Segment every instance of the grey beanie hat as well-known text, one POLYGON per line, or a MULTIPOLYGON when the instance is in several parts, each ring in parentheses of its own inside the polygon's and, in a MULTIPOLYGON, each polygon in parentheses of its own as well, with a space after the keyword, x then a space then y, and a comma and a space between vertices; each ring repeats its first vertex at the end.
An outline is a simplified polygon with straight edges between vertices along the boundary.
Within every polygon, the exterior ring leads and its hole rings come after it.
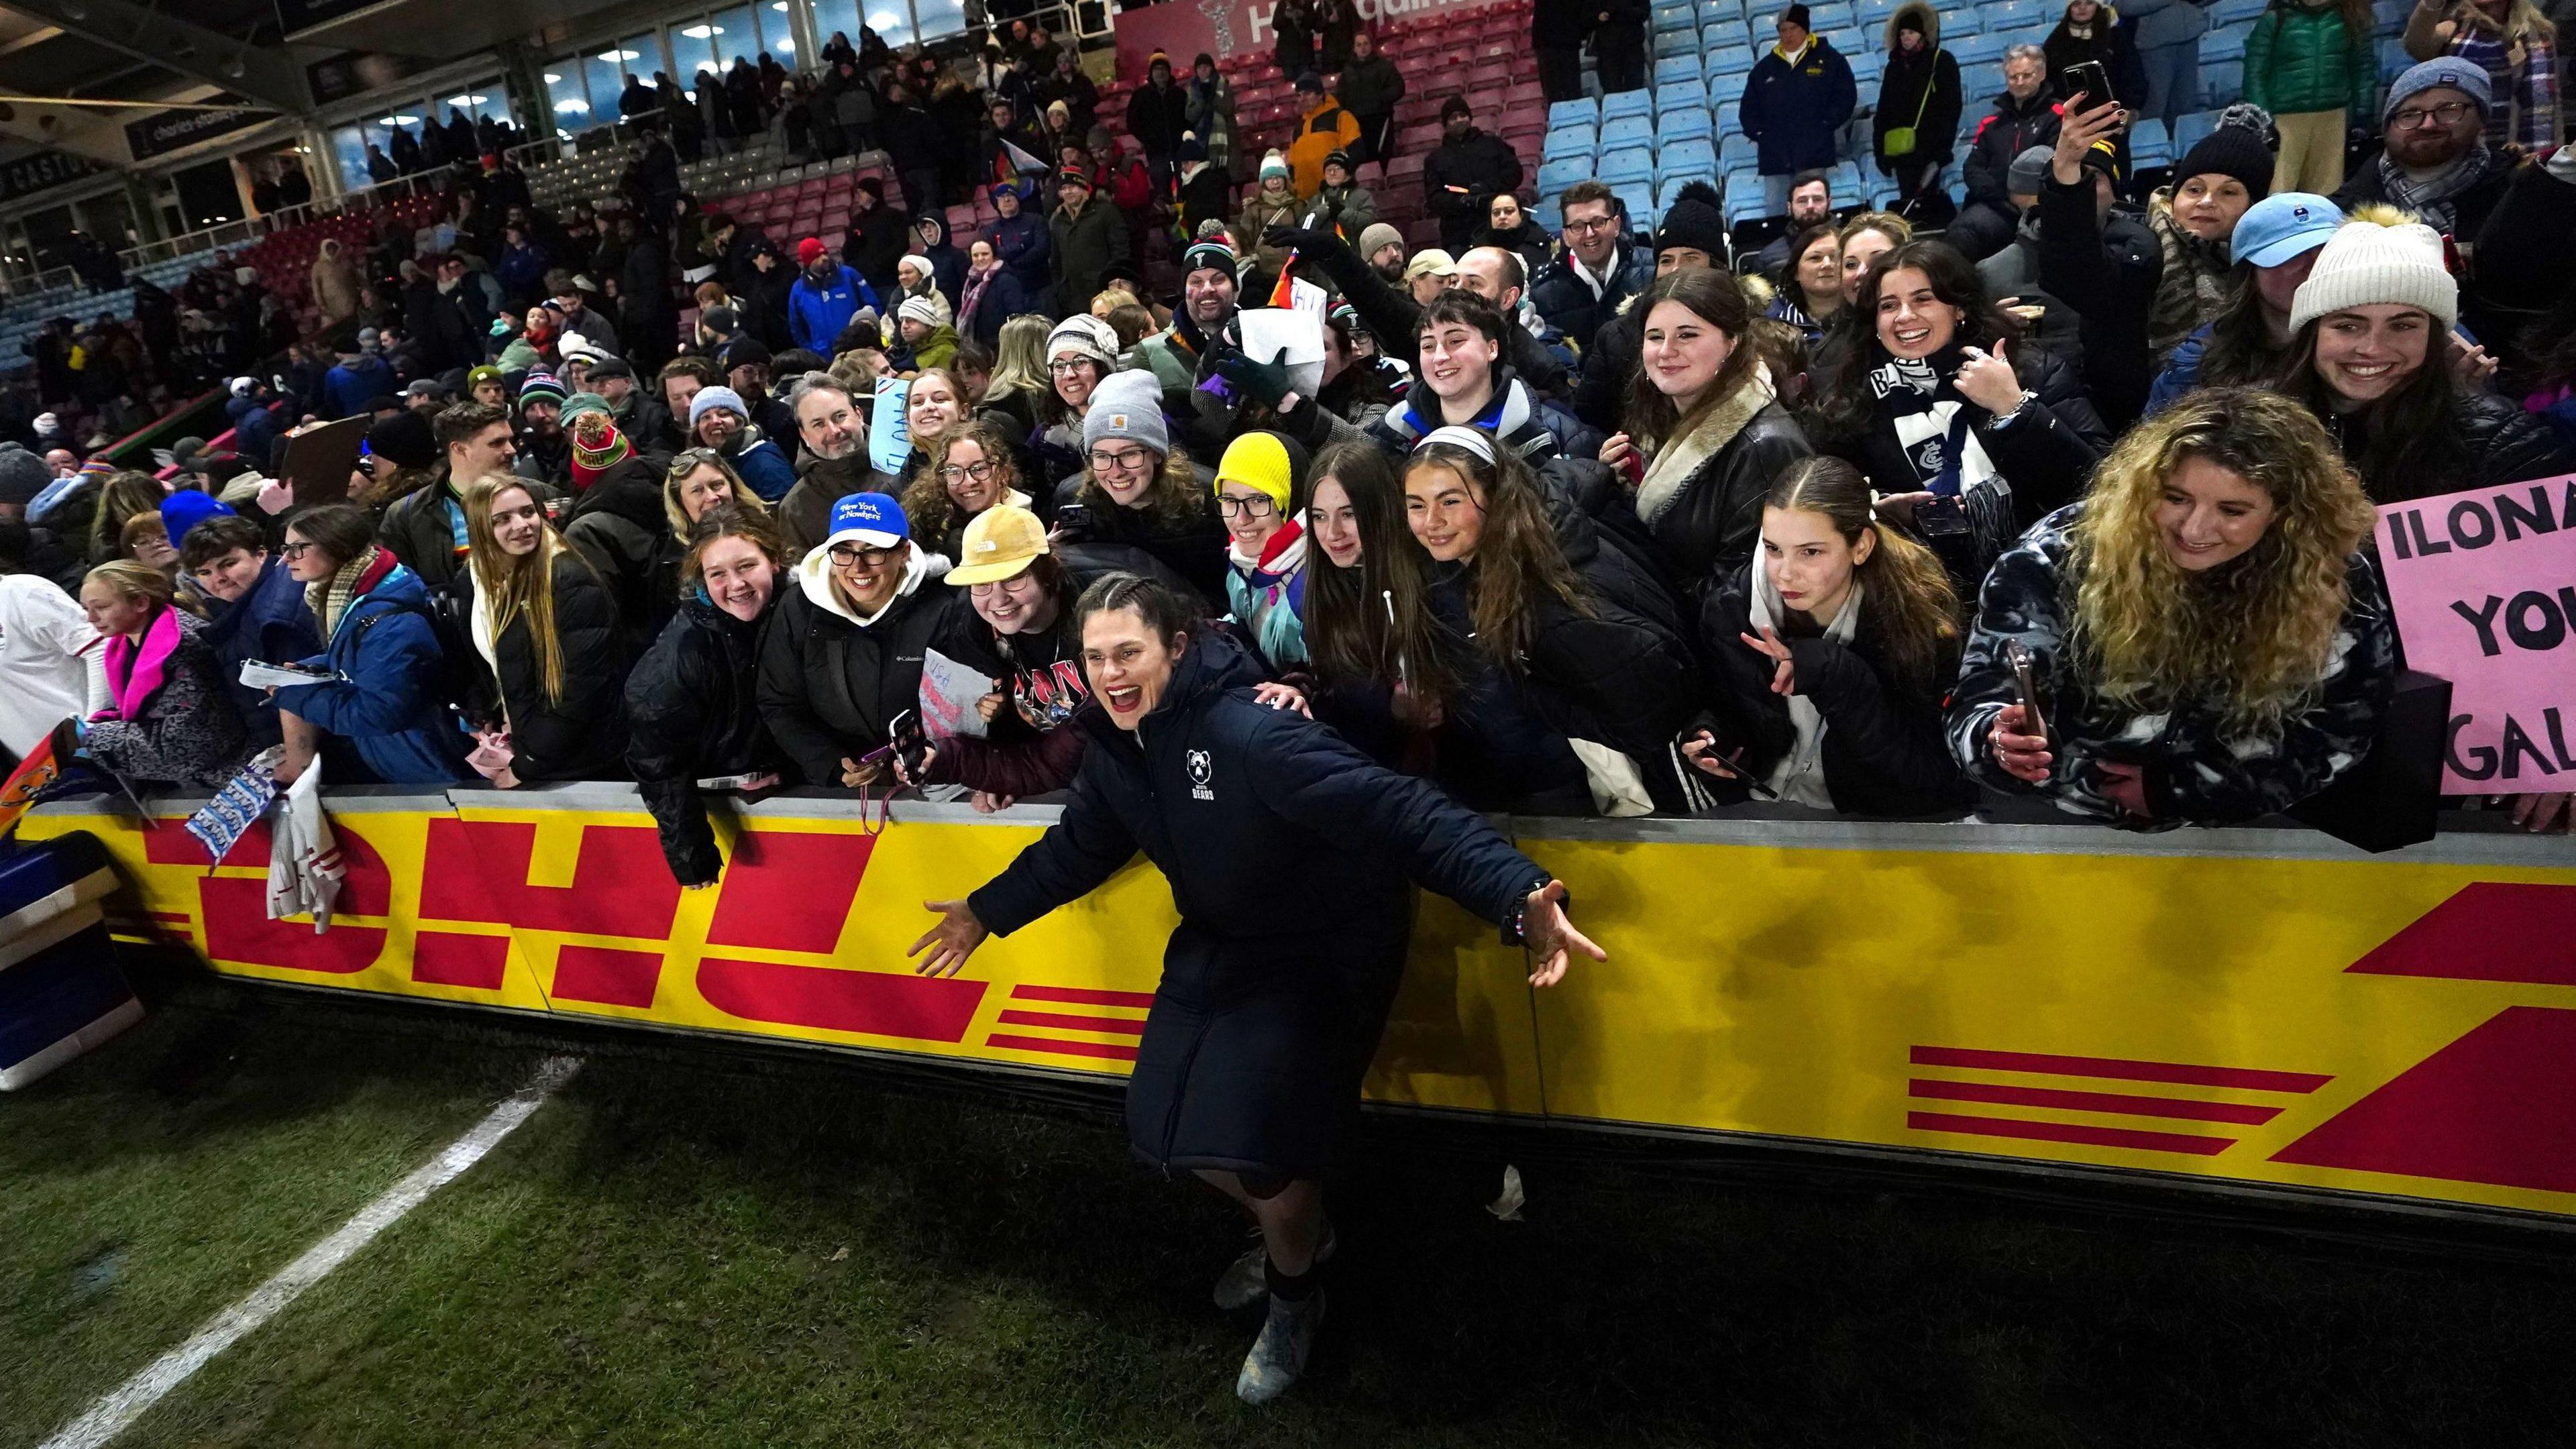
POLYGON ((2483 67, 2455 56, 2442 56, 2412 66, 2400 73, 2390 84, 2383 106, 2383 121, 2397 110, 2401 103, 2428 89, 2447 88, 2459 90, 2474 102, 2483 116, 2494 104, 2491 81, 2483 67))
POLYGON ((2033 146, 2019 153, 2008 166, 2006 191, 2008 195, 2040 195, 2050 177, 2054 149, 2047 146, 2033 146))
POLYGON ((1111 374, 1095 387, 1083 425, 1083 440, 1086 451, 1106 440, 1121 439, 1137 442, 1164 456, 1170 453, 1169 435, 1163 412, 1159 378, 1149 369, 1132 369, 1111 374))
POLYGON ((41 457, 12 442, 0 446, 0 504, 28 505, 53 479, 51 471, 41 457))

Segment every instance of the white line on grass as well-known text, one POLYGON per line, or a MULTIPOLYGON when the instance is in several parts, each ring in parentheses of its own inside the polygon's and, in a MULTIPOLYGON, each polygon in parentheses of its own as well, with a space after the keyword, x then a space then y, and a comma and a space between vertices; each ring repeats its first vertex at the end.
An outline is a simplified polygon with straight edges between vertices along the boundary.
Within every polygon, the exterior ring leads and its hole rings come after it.
POLYGON ((543 1062, 527 1087, 495 1108, 478 1125, 361 1210, 351 1220, 209 1322, 185 1343, 160 1357, 47 1441, 40 1449, 95 1449, 108 1443, 158 1402, 220 1353, 270 1319, 443 1186, 465 1172, 526 1121, 581 1066, 578 1059, 558 1055, 543 1062))

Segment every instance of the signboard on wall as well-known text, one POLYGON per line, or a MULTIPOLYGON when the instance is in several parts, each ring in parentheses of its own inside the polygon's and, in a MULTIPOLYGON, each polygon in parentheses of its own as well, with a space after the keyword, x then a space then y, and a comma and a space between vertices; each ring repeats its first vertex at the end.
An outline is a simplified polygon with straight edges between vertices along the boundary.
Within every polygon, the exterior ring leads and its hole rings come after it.
MULTIPOLYGON (((1177 78, 1186 79, 1195 55, 1204 52, 1221 60, 1237 53, 1268 49, 1276 40, 1270 22, 1277 0, 1169 0, 1165 3, 1121 11, 1116 17, 1115 34, 1120 75, 1142 81, 1152 52, 1160 49, 1172 57, 1177 78)), ((1370 25, 1435 13, 1460 12, 1487 7, 1498 0, 1358 0, 1359 15, 1370 25)))
POLYGON ((71 182, 99 174, 102 168, 84 158, 56 151, 43 151, 0 165, 0 203, 8 203, 71 182))
POLYGON ((415 57, 377 52, 351 52, 308 65, 306 74, 316 106, 327 105, 391 85, 429 68, 429 63, 415 57))
POLYGON ((168 110, 128 123, 125 129, 132 155, 137 162, 174 152, 207 139, 257 126, 271 119, 272 113, 227 92, 212 98, 208 104, 244 106, 239 110, 168 110))

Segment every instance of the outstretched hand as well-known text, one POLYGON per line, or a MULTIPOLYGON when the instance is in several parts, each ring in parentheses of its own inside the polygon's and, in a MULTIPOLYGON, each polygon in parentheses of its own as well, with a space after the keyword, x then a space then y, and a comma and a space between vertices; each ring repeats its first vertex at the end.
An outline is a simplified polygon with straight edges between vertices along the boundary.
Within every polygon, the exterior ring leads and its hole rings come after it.
POLYGON ((1563 907, 1568 893, 1562 882, 1552 879, 1525 898, 1522 931, 1525 947, 1534 966, 1528 979, 1532 987, 1552 987, 1564 978, 1571 953, 1578 952, 1597 962, 1607 962, 1606 952, 1573 926, 1563 907))
POLYGON ((941 914, 942 920, 919 938, 908 950, 907 957, 919 957, 927 947, 931 954, 916 966, 916 974, 928 977, 953 976, 962 969, 968 958, 989 935, 964 900, 925 901, 925 909, 941 914))

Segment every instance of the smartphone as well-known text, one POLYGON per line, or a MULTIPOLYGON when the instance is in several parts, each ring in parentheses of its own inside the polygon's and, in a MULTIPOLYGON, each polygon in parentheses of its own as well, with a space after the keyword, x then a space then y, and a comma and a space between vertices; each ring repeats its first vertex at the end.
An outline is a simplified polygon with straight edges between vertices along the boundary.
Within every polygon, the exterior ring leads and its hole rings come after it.
POLYGON ((1086 505, 1079 503, 1065 503, 1057 508, 1054 530, 1069 540, 1079 540, 1085 538, 1088 532, 1088 511, 1086 505))
POLYGON ((2068 98, 2082 91, 2092 107, 2116 100, 2106 68, 2099 60, 2083 60, 2070 65, 2061 73, 2063 93, 2068 98))
POLYGON ((2007 642, 2005 652, 2006 661, 2014 675, 2020 702, 2025 711, 2025 728, 2019 733, 2046 738, 2048 733, 2045 717, 2040 706, 2032 657, 2027 648, 2017 640, 2007 642))
POLYGON ((1917 530, 1927 539, 1969 535, 1972 529, 1959 499, 1954 496, 1936 496, 1915 506, 1914 519, 1917 530))
POLYGON ((917 779, 926 766, 931 744, 917 710, 908 709, 898 714, 889 725, 890 745, 901 768, 909 776, 917 779))

